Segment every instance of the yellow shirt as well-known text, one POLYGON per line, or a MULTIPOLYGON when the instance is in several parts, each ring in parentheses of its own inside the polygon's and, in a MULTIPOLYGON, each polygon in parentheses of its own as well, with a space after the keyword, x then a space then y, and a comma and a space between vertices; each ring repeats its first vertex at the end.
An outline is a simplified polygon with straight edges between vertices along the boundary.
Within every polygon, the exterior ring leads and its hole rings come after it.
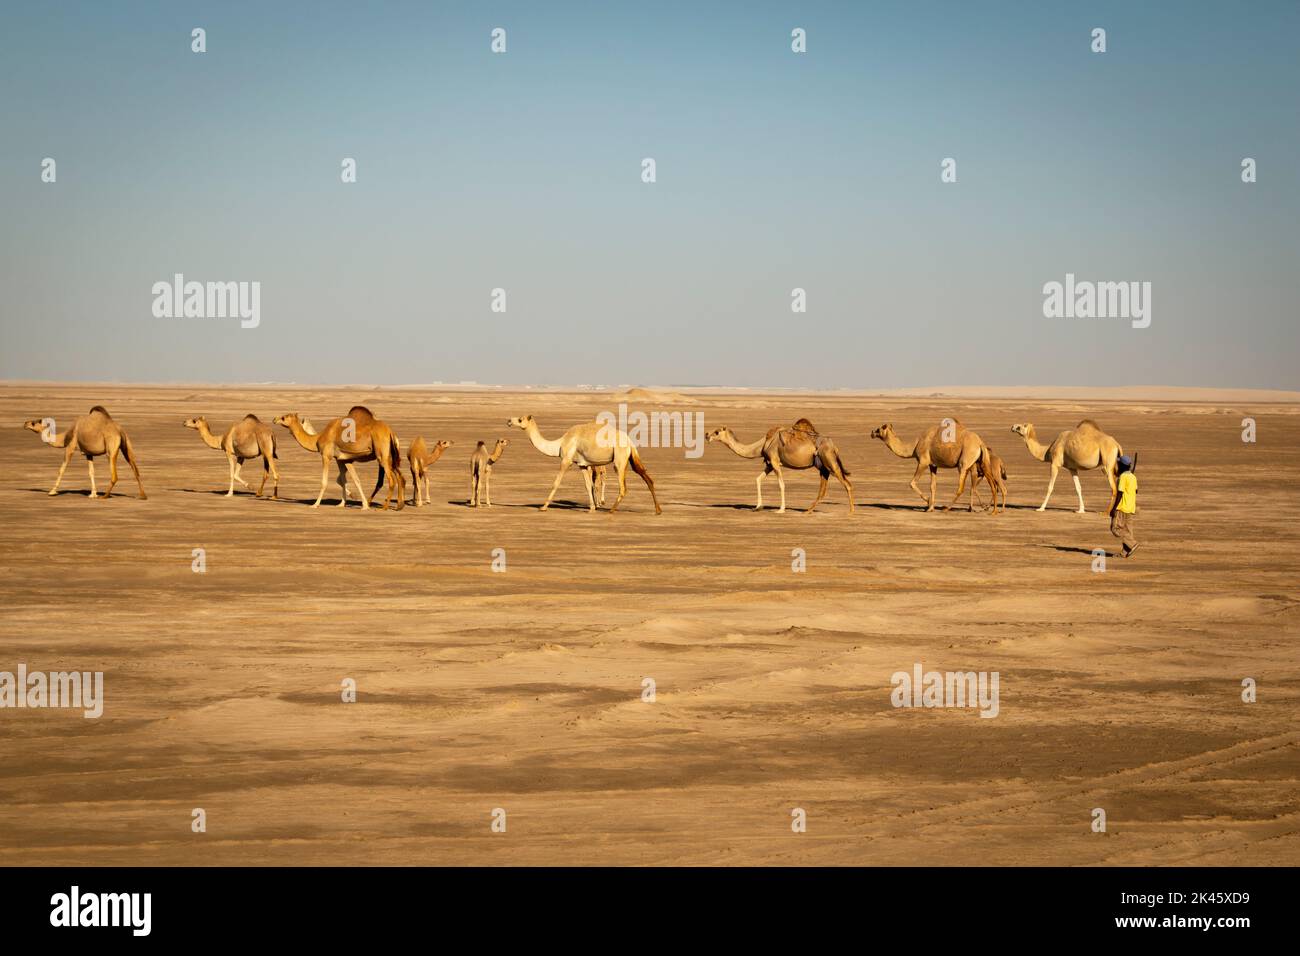
POLYGON ((1136 510, 1136 499, 1137 483, 1135 475, 1131 472, 1126 472, 1118 478, 1119 500, 1117 510, 1124 513, 1133 514, 1136 510))

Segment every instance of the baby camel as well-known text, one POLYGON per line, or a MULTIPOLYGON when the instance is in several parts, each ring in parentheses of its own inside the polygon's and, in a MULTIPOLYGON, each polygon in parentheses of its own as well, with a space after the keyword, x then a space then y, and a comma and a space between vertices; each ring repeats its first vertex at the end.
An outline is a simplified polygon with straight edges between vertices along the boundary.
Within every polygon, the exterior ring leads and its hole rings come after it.
MULTIPOLYGON (((977 476, 972 485, 976 484, 980 478, 986 480, 989 486, 991 494, 991 502, 990 507, 993 515, 999 514, 998 499, 1000 493, 1001 499, 1001 511, 1006 512, 1006 495, 1008 475, 1003 460, 989 449, 987 463, 983 457, 977 462, 976 468, 977 476)), ((979 499, 982 507, 982 496, 976 491, 976 495, 979 499)))
POLYGON ((431 451, 422 437, 417 436, 411 444, 408 453, 412 482, 415 492, 413 504, 419 507, 426 502, 430 504, 428 470, 454 442, 447 440, 438 440, 431 451))
POLYGON ((250 489, 250 485, 239 475, 242 464, 248 459, 263 458, 264 475, 256 496, 261 497, 268 477, 273 478, 272 500, 278 499, 278 471, 274 463, 277 457, 273 432, 270 426, 263 423, 254 414, 248 414, 241 421, 234 423, 220 438, 211 432, 205 417, 201 416, 188 419, 183 423, 185 427, 195 429, 208 447, 222 450, 227 456, 230 472, 229 488, 226 497, 233 497, 235 481, 250 489))
POLYGON ((503 453, 509 442, 504 438, 498 439, 493 450, 489 453, 484 442, 480 440, 471 457, 471 489, 469 507, 477 507, 481 504, 486 507, 491 507, 490 496, 490 476, 493 466, 503 453))
POLYGON ((140 499, 147 499, 140 480, 137 461, 130 441, 125 431, 116 423, 102 406, 96 405, 84 416, 78 417, 71 428, 62 433, 53 434, 53 419, 27 421, 24 427, 41 435, 46 442, 54 447, 67 449, 53 488, 47 493, 52 496, 56 494, 67 466, 74 453, 82 453, 88 461, 92 497, 109 498, 118 479, 116 457, 120 450, 132 470, 137 484, 140 499), (94 471, 93 458, 106 455, 110 463, 110 485, 102 496, 98 495, 94 471))

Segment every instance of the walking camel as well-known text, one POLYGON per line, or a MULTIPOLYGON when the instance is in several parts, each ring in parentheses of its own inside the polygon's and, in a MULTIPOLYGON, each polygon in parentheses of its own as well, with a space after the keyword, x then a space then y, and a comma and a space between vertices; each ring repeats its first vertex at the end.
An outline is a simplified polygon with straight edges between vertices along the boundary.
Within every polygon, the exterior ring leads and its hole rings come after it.
POLYGON ((411 444, 408 451, 408 459, 414 491, 413 505, 420 506, 426 502, 430 504, 428 470, 454 442, 447 440, 438 440, 431 451, 422 437, 417 436, 411 444), (421 493, 423 488, 423 498, 421 493))
POLYGON ((764 437, 749 444, 740 443, 728 427, 717 428, 706 436, 706 442, 721 442, 742 458, 750 459, 763 458, 764 469, 756 479, 757 499, 754 511, 762 510, 762 487, 764 479, 770 474, 776 474, 780 491, 781 503, 778 514, 784 513, 786 507, 783 468, 799 470, 815 468, 820 476, 819 491, 814 501, 805 513, 811 513, 826 496, 829 477, 833 475, 844 487, 848 496, 849 512, 854 510, 853 488, 849 479, 850 473, 844 466, 838 450, 831 439, 819 435, 808 419, 802 417, 791 427, 776 426, 768 430, 764 437))
POLYGON ((70 429, 58 434, 51 434, 52 419, 26 421, 24 427, 39 434, 53 447, 66 449, 55 484, 47 494, 56 495, 67 465, 75 453, 83 454, 87 458, 91 488, 90 497, 109 498, 118 480, 117 455, 121 452, 134 474, 140 499, 148 499, 140 481, 137 461, 129 437, 102 406, 96 405, 85 415, 77 418, 70 429), (106 455, 110 464, 110 485, 102 496, 98 495, 93 458, 106 455))
POLYGON ((387 475, 388 491, 382 508, 388 509, 396 497, 395 511, 404 508, 404 479, 400 470, 400 449, 398 440, 387 424, 376 418, 365 406, 353 406, 344 418, 331 420, 319 433, 305 428, 299 415, 291 413, 276 417, 275 424, 287 427, 302 447, 321 456, 322 472, 320 492, 312 507, 319 507, 327 486, 331 461, 337 465, 341 496, 339 508, 347 505, 347 477, 351 476, 357 486, 363 509, 369 509, 370 502, 365 495, 355 468, 355 462, 376 461, 379 466, 378 480, 371 498, 377 494, 387 475))
POLYGON ((974 478, 972 473, 978 463, 989 453, 977 434, 967 429, 956 419, 946 419, 927 430, 910 445, 899 439, 891 424, 885 424, 873 430, 870 437, 882 440, 895 455, 916 460, 918 465, 909 485, 927 504, 926 512, 934 511, 938 468, 957 468, 959 475, 959 484, 956 494, 945 510, 950 510, 960 497, 969 478, 971 485, 969 510, 973 512, 974 478), (930 492, 928 498, 917 486, 917 480, 927 468, 930 474, 930 492), (948 432, 952 440, 944 440, 948 432))
POLYGON ((593 489, 594 471, 602 466, 613 465, 619 479, 619 493, 610 511, 614 512, 627 493, 626 475, 629 466, 642 478, 650 492, 657 516, 662 510, 658 502, 653 481, 645 468, 635 447, 626 433, 598 421, 579 424, 569 428, 559 440, 547 440, 542 436, 533 415, 510 418, 506 426, 524 430, 536 449, 546 456, 560 458, 560 468, 551 490, 540 510, 548 509, 569 467, 576 464, 582 471, 589 501, 589 511, 595 512, 596 504, 593 489))
POLYGON ((1046 495, 1042 504, 1037 510, 1041 512, 1045 510, 1050 500, 1059 471, 1063 468, 1071 473, 1079 503, 1077 513, 1086 513, 1078 472, 1103 466, 1111 489, 1111 501, 1115 495, 1117 459, 1124 453, 1118 441, 1106 433, 1092 419, 1083 419, 1075 429, 1062 431, 1049 446, 1038 441, 1033 423, 1015 424, 1010 430, 1022 437, 1030 454, 1038 460, 1051 463, 1051 474, 1046 495))
POLYGON ((475 450, 471 457, 471 485, 469 507, 477 507, 481 504, 486 507, 491 507, 490 496, 490 476, 493 466, 503 453, 509 442, 505 438, 497 440, 495 447, 490 453, 483 441, 479 441, 475 450))
POLYGON ((205 417, 201 416, 188 419, 183 423, 185 427, 197 430, 201 438, 209 447, 222 450, 227 456, 230 472, 229 488, 226 497, 233 497, 236 480, 251 491, 251 485, 241 477, 240 472, 243 463, 248 459, 263 458, 264 474, 256 496, 261 497, 268 477, 273 478, 272 500, 277 500, 279 475, 275 463, 277 457, 273 430, 252 414, 247 414, 242 420, 231 425, 222 436, 218 437, 211 432, 205 417))

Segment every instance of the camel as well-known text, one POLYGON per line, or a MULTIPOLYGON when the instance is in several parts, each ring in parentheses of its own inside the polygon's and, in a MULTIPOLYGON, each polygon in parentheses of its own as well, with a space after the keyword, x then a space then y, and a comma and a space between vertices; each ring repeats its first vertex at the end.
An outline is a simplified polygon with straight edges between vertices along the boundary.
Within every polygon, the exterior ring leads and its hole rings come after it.
POLYGON ((400 470, 400 448, 398 440, 386 423, 378 419, 365 406, 354 406, 344 418, 331 420, 322 431, 305 428, 301 416, 291 413, 276 417, 275 424, 288 428, 303 449, 320 454, 322 462, 322 480, 319 494, 312 507, 320 507, 328 480, 330 462, 337 464, 338 482, 342 491, 339 508, 347 505, 347 479, 349 475, 357 486, 363 509, 368 509, 370 505, 355 469, 355 462, 376 461, 379 466, 378 480, 371 497, 376 496, 387 475, 389 491, 381 508, 388 509, 396 497, 395 511, 404 508, 404 479, 400 470), (343 441, 350 430, 351 441, 343 441))
POLYGON ((592 484, 598 477, 603 485, 603 475, 594 474, 600 467, 611 465, 615 468, 619 482, 619 493, 610 511, 614 512, 627 493, 626 475, 629 465, 646 483, 653 501, 656 515, 663 513, 655 492, 654 484, 627 434, 598 421, 574 425, 559 440, 547 440, 542 436, 533 415, 510 418, 506 426, 524 430, 537 450, 547 456, 560 458, 560 469, 541 511, 547 510, 553 499, 568 468, 576 463, 582 471, 589 500, 589 512, 597 510, 592 484))
MULTIPOLYGON (((987 467, 983 456, 977 464, 975 484, 981 478, 987 481, 991 495, 990 507, 993 515, 999 513, 998 502, 999 493, 1001 497, 1001 511, 1006 512, 1006 493, 1008 476, 1003 460, 989 449, 987 467)), ((983 507, 982 498, 976 490, 975 495, 980 498, 980 503, 983 507)))
POLYGON ((850 473, 844 466, 837 448, 832 440, 819 435, 808 419, 802 418, 791 428, 776 426, 768 430, 764 437, 749 444, 742 444, 727 427, 715 429, 706 436, 706 442, 721 442, 742 458, 753 459, 762 457, 765 467, 756 479, 757 499, 754 511, 762 510, 762 487, 764 479, 774 472, 777 476, 781 500, 777 514, 784 513, 786 505, 783 467, 798 470, 816 468, 820 477, 820 487, 815 500, 805 513, 811 513, 826 496, 829 477, 833 475, 844 487, 848 496, 849 512, 854 510, 853 490, 849 479, 850 473))
POLYGON ((64 459, 53 487, 47 494, 56 495, 67 465, 75 453, 83 454, 87 458, 91 488, 90 497, 108 499, 118 480, 117 456, 120 451, 131 468, 137 483, 139 499, 148 500, 140 481, 137 460, 131 443, 126 433, 102 406, 96 405, 86 415, 77 418, 70 429, 45 439, 47 420, 29 420, 23 425, 26 429, 39 433, 51 446, 66 449, 64 459), (110 485, 102 496, 98 495, 93 458, 106 455, 110 464, 110 485))
POLYGON ((427 471, 454 442, 447 440, 438 440, 431 451, 422 437, 418 437, 411 443, 408 453, 408 460, 411 472, 412 483, 415 491, 413 505, 420 506, 431 501, 429 494, 429 481, 427 471))
POLYGON ((274 435, 271 427, 263 423, 254 415, 248 414, 240 421, 233 424, 220 438, 211 432, 204 416, 188 419, 183 423, 185 427, 196 429, 202 439, 209 447, 222 450, 227 456, 230 472, 229 488, 226 497, 233 497, 236 480, 251 491, 251 486, 239 475, 242 464, 248 459, 263 458, 264 475, 256 496, 261 497, 268 477, 273 478, 272 500, 277 500, 279 475, 274 463, 277 458, 274 435))
POLYGON ((481 504, 486 507, 491 507, 490 496, 490 476, 493 466, 503 453, 509 442, 504 438, 498 439, 493 450, 489 453, 484 442, 480 440, 471 458, 471 489, 469 503, 469 507, 477 507, 481 504))
POLYGON ((1064 468, 1072 474, 1079 504, 1077 513, 1086 513, 1078 472, 1103 466, 1111 489, 1111 501, 1115 495, 1117 460, 1123 453, 1118 441, 1102 431, 1094 421, 1085 418, 1072 430, 1063 430, 1049 446, 1038 442, 1033 423, 1015 424, 1010 430, 1022 437, 1030 454, 1036 459, 1051 463, 1051 475, 1046 495, 1042 504, 1037 510, 1042 513, 1050 500, 1059 471, 1064 468))
POLYGON ((927 503, 926 512, 934 511, 938 468, 957 468, 959 473, 959 484, 956 494, 945 510, 950 510, 965 489, 967 480, 971 480, 971 500, 968 509, 973 512, 974 477, 972 473, 979 462, 990 454, 977 434, 967 429, 954 419, 946 419, 927 430, 910 445, 900 440, 890 424, 885 424, 873 430, 870 437, 882 440, 892 453, 902 458, 912 458, 919 462, 909 486, 927 503), (930 475, 930 491, 928 498, 917 486, 917 480, 928 467, 930 475), (942 441, 944 431, 949 428, 954 428, 954 442, 942 441))

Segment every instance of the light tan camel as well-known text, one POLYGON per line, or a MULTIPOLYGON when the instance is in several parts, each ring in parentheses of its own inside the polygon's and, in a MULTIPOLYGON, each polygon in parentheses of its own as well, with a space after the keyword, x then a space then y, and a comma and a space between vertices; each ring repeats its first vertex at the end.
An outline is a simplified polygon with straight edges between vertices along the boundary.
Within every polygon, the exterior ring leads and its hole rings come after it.
POLYGON ((1038 511, 1045 511, 1050 500, 1059 471, 1063 468, 1071 473, 1079 502, 1078 513, 1086 513, 1078 471, 1104 467, 1110 487, 1113 501, 1116 488, 1117 459, 1124 453, 1116 439, 1103 432, 1094 421, 1085 418, 1075 429, 1062 431, 1050 445, 1044 445, 1037 440, 1033 423, 1015 424, 1010 430, 1022 437, 1030 454, 1037 459, 1051 464, 1051 475, 1046 495, 1038 511))
POLYGON ((973 511, 974 478, 972 473, 978 462, 989 453, 978 435, 967 429, 954 419, 946 419, 927 430, 910 445, 898 438, 890 423, 872 430, 871 437, 882 440, 892 453, 902 458, 911 458, 919 462, 909 486, 927 503, 926 512, 934 511, 937 486, 937 469, 942 468, 956 468, 959 473, 959 484, 956 494, 945 510, 950 510, 965 489, 967 480, 971 480, 971 496, 969 510, 973 511), (917 480, 927 468, 930 474, 930 491, 928 497, 917 487, 917 480), (945 435, 950 429, 952 441, 944 441, 945 435))
POLYGON ((717 428, 706 436, 706 442, 721 442, 742 458, 752 459, 763 458, 764 468, 756 480, 757 494, 756 511, 762 509, 762 484, 767 475, 776 473, 780 490, 781 503, 777 513, 784 513, 786 504, 783 468, 799 470, 815 468, 820 475, 820 487, 815 500, 805 513, 811 513, 826 496, 829 477, 833 475, 844 487, 848 496, 849 512, 854 510, 853 488, 849 479, 850 473, 844 466, 837 448, 832 440, 819 435, 808 419, 801 419, 792 427, 774 426, 763 437, 750 444, 742 444, 727 427, 717 428))
MULTIPOLYGON (((989 507, 994 515, 999 513, 998 499, 1001 495, 1001 511, 1006 512, 1006 496, 1008 475, 1003 460, 989 449, 986 466, 985 459, 981 458, 976 467, 976 477, 973 484, 977 484, 979 479, 984 479, 988 484, 991 495, 991 501, 989 507)), ((983 508, 982 496, 976 491, 976 496, 983 508)))
POLYGON ((235 481, 251 490, 251 486, 239 475, 242 464, 248 459, 263 458, 264 475, 256 496, 261 497, 268 477, 273 478, 272 500, 277 500, 279 475, 275 465, 276 455, 274 434, 271 427, 261 422, 255 415, 250 414, 234 424, 219 438, 211 432, 205 417, 201 416, 188 419, 183 423, 185 427, 197 430, 202 440, 211 448, 222 450, 228 459, 230 473, 229 487, 226 497, 233 497, 235 481))
POLYGON ((447 440, 438 440, 431 451, 422 437, 416 437, 408 449, 408 459, 414 491, 413 505, 420 506, 426 502, 430 504, 428 470, 454 442, 447 440))
POLYGON ((480 440, 471 457, 471 485, 469 507, 491 507, 490 496, 490 477, 493 465, 499 460, 509 442, 503 438, 498 440, 493 450, 489 452, 484 442, 480 440))
POLYGON ((137 460, 126 432, 116 423, 102 406, 96 405, 85 415, 77 418, 70 429, 54 435, 47 428, 47 424, 53 420, 28 420, 23 427, 40 434, 46 442, 54 447, 67 449, 53 488, 47 494, 56 495, 67 465, 75 453, 83 454, 88 462, 91 489, 90 497, 109 498, 118 480, 117 455, 121 452, 134 474, 140 499, 148 499, 140 481, 137 460), (102 496, 98 496, 93 459, 105 455, 110 461, 110 485, 102 496))
POLYGON ((509 419, 506 426, 524 430, 537 450, 550 457, 560 457, 560 469, 549 495, 540 510, 547 511, 569 467, 576 464, 582 471, 589 500, 589 511, 596 511, 596 502, 593 490, 594 471, 601 466, 613 465, 619 481, 619 493, 610 511, 614 512, 627 493, 626 475, 629 465, 645 482, 651 494, 656 514, 661 514, 662 510, 658 502, 653 481, 646 470, 635 447, 626 433, 597 421, 572 426, 559 440, 548 440, 543 437, 533 417, 528 415, 509 419))
POLYGON ((319 507, 327 486, 331 461, 338 467, 338 480, 341 490, 340 508, 347 504, 347 476, 351 477, 357 486, 363 509, 369 508, 369 501, 365 495, 355 468, 355 462, 375 461, 379 464, 378 480, 371 497, 377 494, 387 475, 388 491, 382 507, 387 510, 396 498, 395 511, 404 508, 404 479, 400 470, 400 448, 398 440, 389 427, 363 406, 354 406, 345 417, 332 420, 319 432, 305 428, 301 417, 292 413, 276 417, 275 424, 288 428, 303 449, 320 454, 322 462, 322 480, 318 497, 312 507, 319 507))

